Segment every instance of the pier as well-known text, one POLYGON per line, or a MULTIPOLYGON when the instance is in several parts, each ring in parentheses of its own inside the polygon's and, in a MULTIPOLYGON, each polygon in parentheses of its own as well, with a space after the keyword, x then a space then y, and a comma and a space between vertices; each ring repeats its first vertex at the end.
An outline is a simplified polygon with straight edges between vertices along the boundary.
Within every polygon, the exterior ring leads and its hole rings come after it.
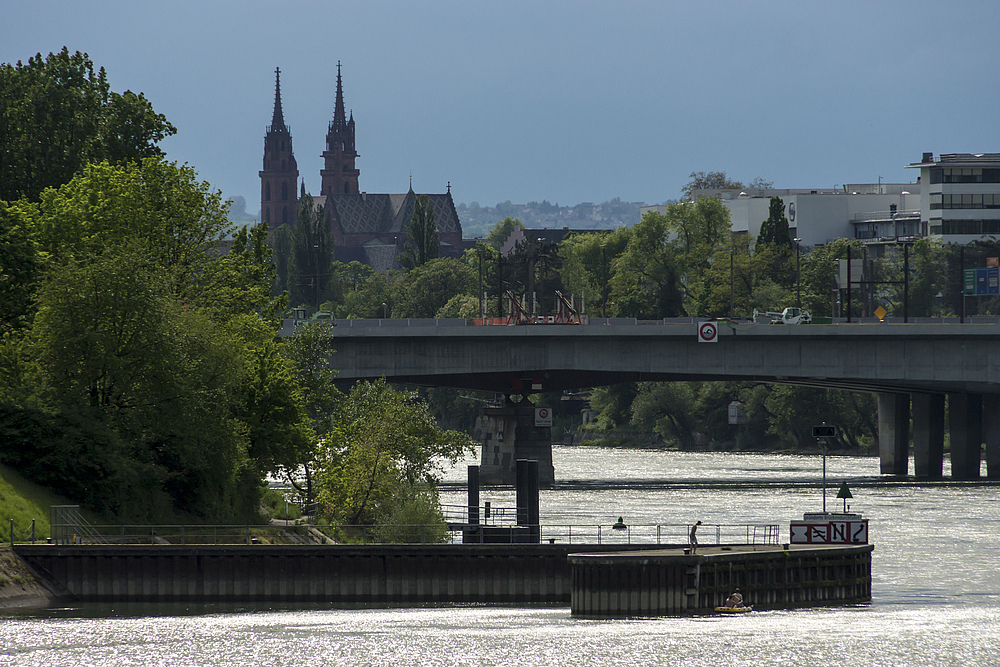
POLYGON ((571 611, 574 616, 594 618, 614 618, 712 613, 736 587, 741 590, 746 604, 758 610, 869 602, 871 598, 871 545, 819 546, 792 545, 698 546, 696 553, 680 548, 624 553, 579 553, 568 556, 572 570, 571 611))

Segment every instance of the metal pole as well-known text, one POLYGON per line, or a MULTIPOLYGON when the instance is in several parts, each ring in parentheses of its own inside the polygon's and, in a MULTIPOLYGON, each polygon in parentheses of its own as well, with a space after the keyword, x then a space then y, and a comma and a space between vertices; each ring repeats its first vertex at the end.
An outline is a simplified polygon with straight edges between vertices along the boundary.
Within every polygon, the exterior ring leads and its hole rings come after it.
POLYGON ((964 323, 965 318, 966 306, 964 278, 964 273, 965 269, 964 264, 964 256, 965 246, 960 246, 960 273, 958 282, 960 289, 960 323, 964 323))
POLYGON ((852 293, 851 248, 848 244, 847 253, 847 323, 851 323, 852 312, 852 293))
POLYGON ((606 255, 606 247, 603 243, 601 247, 602 251, 602 317, 606 318, 607 316, 606 306, 607 302, 607 278, 606 255))
POLYGON ((797 307, 801 310, 801 293, 800 286, 801 282, 800 263, 800 246, 801 238, 795 238, 796 248, 796 268, 797 276, 796 280, 797 302, 797 307))
POLYGON ((731 289, 730 292, 730 318, 735 318, 734 309, 734 252, 731 246, 730 261, 730 285, 731 289))
POLYGON ((908 304, 909 282, 909 245, 904 245, 904 300, 903 304, 904 308, 904 323, 908 323, 908 304))
POLYGON ((826 442, 821 440, 821 442, 823 465, 823 479, 822 483, 823 501, 823 513, 826 514, 826 475, 827 465, 826 459, 827 455, 826 442))

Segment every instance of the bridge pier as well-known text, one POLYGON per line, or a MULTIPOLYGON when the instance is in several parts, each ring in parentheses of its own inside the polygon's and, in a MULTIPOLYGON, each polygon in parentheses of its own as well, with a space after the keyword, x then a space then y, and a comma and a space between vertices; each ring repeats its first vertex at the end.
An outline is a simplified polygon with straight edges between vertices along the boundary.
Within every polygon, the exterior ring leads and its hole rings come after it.
POLYGON ((535 426, 535 406, 525 398, 520 403, 514 404, 507 398, 503 406, 483 408, 482 413, 485 418, 485 433, 482 443, 480 466, 481 483, 488 485, 515 485, 517 480, 516 462, 520 459, 538 462, 538 485, 543 488, 551 487, 554 481, 554 470, 551 445, 551 426, 535 426))
POLYGON ((913 435, 914 474, 917 478, 928 479, 941 479, 943 475, 943 457, 945 398, 943 394, 914 393, 910 396, 912 401, 913 435))
POLYGON ((909 394, 878 393, 878 415, 880 470, 881 474, 904 475, 908 474, 908 461, 910 398, 909 394))
POLYGON ((983 398, 981 394, 965 393, 948 393, 950 443, 951 475, 952 479, 974 479, 980 476, 982 432, 983 398))

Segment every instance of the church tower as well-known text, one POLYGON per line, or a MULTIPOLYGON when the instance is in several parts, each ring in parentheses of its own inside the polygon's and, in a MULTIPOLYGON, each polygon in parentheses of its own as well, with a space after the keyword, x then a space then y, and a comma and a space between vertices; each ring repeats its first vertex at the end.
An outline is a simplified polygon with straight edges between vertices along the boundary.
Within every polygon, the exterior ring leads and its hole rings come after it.
POLYGON ((358 156, 355 147, 355 125, 352 113, 349 121, 345 113, 340 66, 338 60, 338 68, 334 117, 328 128, 326 140, 326 149, 322 154, 325 167, 321 171, 321 195, 348 194, 359 194, 359 170, 355 168, 355 160, 358 156))
POLYGON ((271 125, 267 128, 264 141, 263 170, 258 173, 261 179, 261 218, 272 230, 282 224, 295 225, 298 200, 296 193, 299 173, 292 149, 292 140, 289 129, 285 124, 283 117, 280 92, 280 69, 276 68, 276 88, 273 115, 271 125))

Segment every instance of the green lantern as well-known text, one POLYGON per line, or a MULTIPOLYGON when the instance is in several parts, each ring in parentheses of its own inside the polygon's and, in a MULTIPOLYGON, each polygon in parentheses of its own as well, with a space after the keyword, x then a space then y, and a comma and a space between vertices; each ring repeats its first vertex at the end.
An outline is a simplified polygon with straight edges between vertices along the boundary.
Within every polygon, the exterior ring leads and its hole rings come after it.
POLYGON ((854 497, 853 496, 846 482, 843 482, 838 492, 837 497, 843 499, 844 505, 844 514, 847 511, 846 500, 854 497))

